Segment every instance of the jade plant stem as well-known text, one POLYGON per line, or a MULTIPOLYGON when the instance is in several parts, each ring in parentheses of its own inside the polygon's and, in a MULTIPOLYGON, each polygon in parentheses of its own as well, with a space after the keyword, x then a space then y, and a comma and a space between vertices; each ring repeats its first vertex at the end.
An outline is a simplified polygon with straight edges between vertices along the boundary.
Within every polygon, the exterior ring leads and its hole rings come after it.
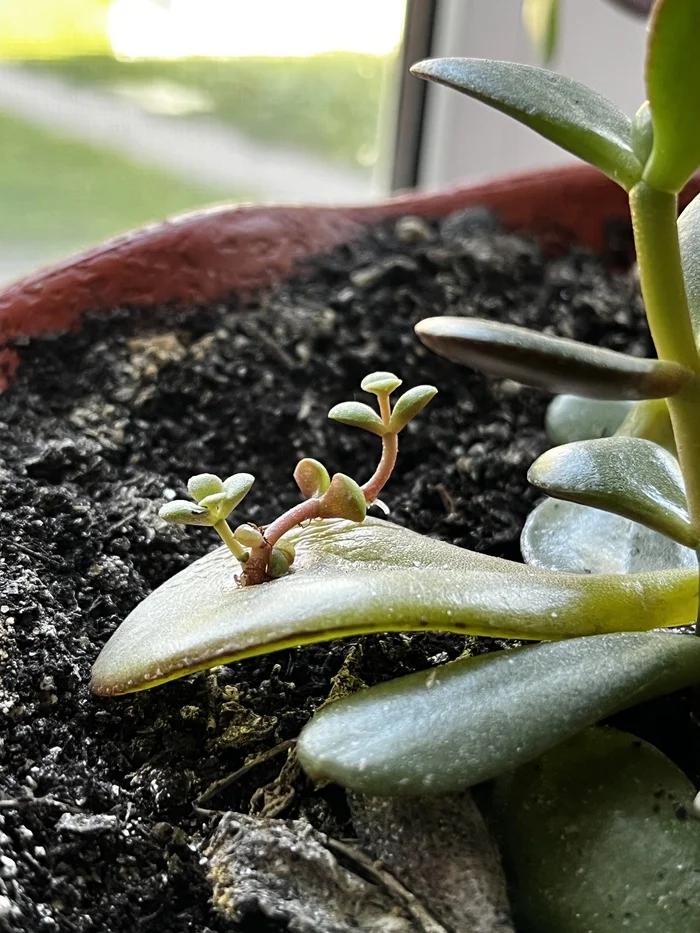
MULTIPOLYGON (((655 189, 642 180, 630 192, 630 205, 643 299, 652 336, 659 358, 678 362, 696 374, 678 394, 667 399, 681 468, 685 483, 691 524, 700 538, 700 395, 700 364, 688 306, 680 254, 677 226, 677 195, 655 189)), ((696 634, 700 634, 700 621, 696 627, 696 634)))

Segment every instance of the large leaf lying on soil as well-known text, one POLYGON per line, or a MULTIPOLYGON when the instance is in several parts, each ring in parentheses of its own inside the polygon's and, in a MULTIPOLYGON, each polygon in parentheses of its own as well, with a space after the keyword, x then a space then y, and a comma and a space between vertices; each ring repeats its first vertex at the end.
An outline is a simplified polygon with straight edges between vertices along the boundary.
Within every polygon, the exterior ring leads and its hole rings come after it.
POLYGON ((548 643, 463 659, 431 670, 398 678, 355 694, 320 709, 301 734, 297 751, 303 767, 315 780, 329 780, 363 793, 383 795, 455 792, 511 770, 617 710, 700 681, 700 637, 667 633, 619 633, 548 643))
POLYGON ((93 667, 92 690, 100 695, 118 694, 141 689, 218 664, 297 645, 370 632, 437 629, 464 633, 538 640, 615 631, 636 631, 687 623, 695 617, 697 582, 695 572, 672 571, 640 575, 588 577, 548 572, 498 558, 481 555, 419 535, 375 518, 356 525, 342 520, 317 520, 288 534, 297 548, 292 574, 258 586, 237 587, 235 576, 241 567, 224 547, 197 561, 156 590, 134 610, 108 642, 93 667))
POLYGON ((673 763, 649 744, 613 729, 590 729, 496 782, 493 815, 508 878, 518 931, 524 933, 621 933, 626 930, 642 933, 689 933, 700 929, 700 820, 692 815, 693 785, 673 763))

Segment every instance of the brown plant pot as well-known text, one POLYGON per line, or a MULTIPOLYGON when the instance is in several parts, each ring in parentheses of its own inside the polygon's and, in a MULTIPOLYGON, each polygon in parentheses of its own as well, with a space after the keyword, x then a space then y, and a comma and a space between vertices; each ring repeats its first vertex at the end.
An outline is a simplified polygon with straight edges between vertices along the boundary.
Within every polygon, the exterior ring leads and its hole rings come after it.
MULTIPOLYGON (((494 210, 505 227, 530 233, 544 241, 577 242, 598 251, 603 248, 608 224, 630 219, 625 191, 596 170, 582 165, 510 176, 482 184, 458 187, 435 193, 402 195, 377 204, 353 207, 277 206, 224 206, 201 210, 135 230, 20 280, 0 292, 0 390, 9 384, 18 362, 17 354, 7 344, 18 337, 49 333, 77 327, 84 312, 130 305, 145 307, 208 302, 234 290, 250 291, 283 278, 297 261, 315 253, 328 252, 337 245, 360 235, 365 227, 386 217, 410 214, 436 219, 470 206, 482 205, 494 210)), ((682 206, 700 191, 700 176, 683 191, 682 206)))

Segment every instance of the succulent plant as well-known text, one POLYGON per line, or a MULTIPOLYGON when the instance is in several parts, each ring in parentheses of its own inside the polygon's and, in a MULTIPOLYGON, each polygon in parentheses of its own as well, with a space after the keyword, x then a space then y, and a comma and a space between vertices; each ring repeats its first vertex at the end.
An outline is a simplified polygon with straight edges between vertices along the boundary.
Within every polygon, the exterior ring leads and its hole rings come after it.
POLYGON ((476 554, 366 515, 394 470, 400 431, 435 395, 433 386, 410 389, 391 408, 390 395, 401 383, 392 373, 372 373, 361 387, 378 398, 378 410, 353 400, 331 408, 330 418, 381 437, 382 459, 363 486, 306 458, 293 473, 305 500, 265 527, 241 525, 232 533, 226 519, 253 483, 249 474, 193 476, 188 487, 194 501, 169 503, 160 513, 165 520, 212 526, 226 543, 165 583, 136 608, 108 642, 94 666, 92 689, 105 696, 140 690, 218 664, 305 643, 371 632, 432 629, 543 642, 532 646, 470 657, 365 690, 320 709, 298 738, 299 760, 311 776, 377 795, 456 791, 496 778, 496 819, 506 858, 526 883, 515 890, 524 930, 615 931, 628 922, 608 910, 604 884, 619 868, 600 848, 600 827, 614 822, 617 860, 633 855, 614 896, 647 878, 654 897, 635 891, 629 907, 637 929, 691 930, 700 926, 697 874, 675 869, 665 882, 659 876, 659 851, 669 865, 683 866, 700 851, 700 822, 671 832, 667 814, 649 815, 649 787, 668 788, 691 807, 693 790, 653 748, 636 755, 625 738, 580 731, 633 704, 700 682, 700 638, 654 630, 697 622, 700 508, 700 198, 690 204, 677 224, 678 193, 700 165, 700 55, 700 4, 695 0, 657 0, 651 16, 646 78, 648 99, 631 120, 600 94, 547 70, 504 62, 449 58, 419 63, 412 71, 499 109, 597 167, 628 191, 642 294, 658 359, 643 359, 503 324, 460 317, 432 317, 415 328, 422 342, 451 361, 565 395, 549 408, 548 427, 555 440, 572 440, 540 456, 528 473, 531 482, 550 497, 530 516, 523 535, 524 564, 476 554), (591 908, 582 909, 577 873, 550 884, 538 868, 541 844, 552 864, 572 855, 563 830, 548 831, 549 814, 571 821, 584 803, 588 821, 573 863, 585 873, 591 908), (603 775, 605 754, 619 762, 625 780, 603 775), (547 796, 521 799, 544 773, 547 796), (606 544, 617 551, 618 563, 606 573, 606 544), (682 903, 666 912, 665 895, 682 903))

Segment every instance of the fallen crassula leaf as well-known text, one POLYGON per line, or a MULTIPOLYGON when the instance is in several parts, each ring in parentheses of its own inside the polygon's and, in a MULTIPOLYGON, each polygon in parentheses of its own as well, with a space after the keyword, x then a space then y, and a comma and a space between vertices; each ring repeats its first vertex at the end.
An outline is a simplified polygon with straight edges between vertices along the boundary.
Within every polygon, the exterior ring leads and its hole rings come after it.
POLYGON ((450 316, 440 316, 421 320, 414 329, 422 342, 436 353, 456 363, 472 367, 490 376, 510 379, 532 387, 556 393, 569 393, 591 398, 614 400, 637 400, 667 397, 676 394, 693 374, 677 363, 652 359, 644 359, 560 337, 547 335, 514 325, 474 318, 450 316))
POLYGON ((104 647, 93 668, 92 690, 100 695, 118 694, 140 689, 219 664, 288 647, 362 633, 430 629, 537 640, 613 631, 635 631, 687 623, 696 616, 697 573, 686 571, 584 578, 575 574, 546 573, 532 567, 476 553, 425 537, 379 519, 368 519, 360 525, 341 520, 317 520, 284 536, 296 547, 296 559, 290 574, 258 586, 238 587, 234 578, 241 568, 225 547, 214 551, 173 577, 135 608, 104 647))
POLYGON ((679 192, 700 164, 700 121, 698 117, 698 100, 700 96, 700 57, 698 53, 698 39, 700 35, 700 4, 695 0, 658 0, 653 10, 650 23, 646 67, 646 86, 651 110, 654 136, 652 153, 644 169, 644 178, 652 187, 675 193, 679 192))
POLYGON ((605 574, 630 574, 686 568, 688 572, 697 571, 697 559, 694 551, 636 522, 618 515, 575 503, 548 498, 541 501, 529 515, 521 534, 520 544, 523 558, 528 564, 541 569, 590 575, 605 574))
POLYGON ((686 776, 656 748, 630 735, 612 729, 596 728, 588 730, 496 782, 492 803, 492 818, 502 853, 518 930, 522 933, 600 933, 689 933, 700 929, 700 820, 692 815, 692 803, 696 790, 686 776))
POLYGON ((582 84, 564 76, 544 69, 510 62, 465 58, 445 58, 418 62, 410 70, 419 77, 450 87, 509 115, 565 149, 597 167, 628 190, 641 176, 641 166, 630 146, 630 119, 604 96, 582 84))
POLYGON ((617 436, 600 439, 581 441, 556 447, 544 453, 531 466, 528 472, 528 481, 539 490, 553 497, 608 511, 640 523, 669 537, 688 548, 697 547, 698 540, 690 522, 681 471, 675 458, 662 446, 641 438, 617 436))
POLYGON ((315 781, 332 781, 358 792, 380 795, 443 793, 461 790, 511 770, 617 710, 700 681, 700 639, 694 636, 665 633, 620 633, 571 639, 462 659, 437 668, 398 678, 359 692, 321 708, 301 732, 297 747, 299 762, 315 781))

